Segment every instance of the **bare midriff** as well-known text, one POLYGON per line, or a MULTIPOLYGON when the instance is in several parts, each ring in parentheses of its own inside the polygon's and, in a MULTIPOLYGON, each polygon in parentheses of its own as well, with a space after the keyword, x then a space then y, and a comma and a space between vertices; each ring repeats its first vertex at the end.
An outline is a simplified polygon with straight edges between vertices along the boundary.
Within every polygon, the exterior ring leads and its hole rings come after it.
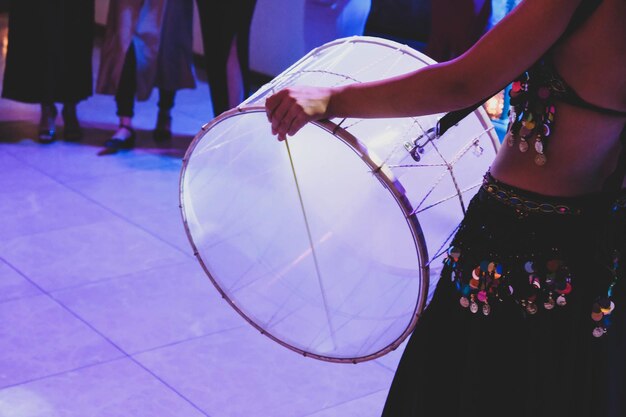
POLYGON ((556 103, 557 113, 553 133, 546 151, 547 163, 541 167, 534 163, 535 152, 532 148, 525 152, 519 151, 517 139, 513 146, 508 146, 508 138, 504 139, 499 152, 490 170, 495 178, 510 185, 546 195, 561 196, 576 196, 601 191, 605 180, 615 170, 622 147, 619 137, 626 122, 626 118, 599 114, 589 110, 575 107, 564 103, 556 103))

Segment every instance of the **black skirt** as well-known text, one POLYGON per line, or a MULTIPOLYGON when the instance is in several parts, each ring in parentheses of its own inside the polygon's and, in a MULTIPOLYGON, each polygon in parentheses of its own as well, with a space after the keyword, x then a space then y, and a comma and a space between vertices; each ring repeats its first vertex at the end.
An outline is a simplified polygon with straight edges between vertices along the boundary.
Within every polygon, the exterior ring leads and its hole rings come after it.
POLYGON ((9 17, 9 40, 2 96, 13 100, 30 103, 55 102, 76 103, 92 95, 92 59, 94 16, 94 0, 20 0, 11 2, 9 17))
POLYGON ((626 298, 620 280, 619 258, 614 250, 615 214, 611 209, 615 196, 600 194, 574 198, 553 198, 523 191, 497 181, 487 174, 481 189, 473 199, 448 253, 440 280, 432 300, 417 324, 398 367, 383 413, 387 417, 430 416, 493 416, 522 417, 557 416, 614 417, 626 415, 626 391, 624 385, 626 346, 626 298))

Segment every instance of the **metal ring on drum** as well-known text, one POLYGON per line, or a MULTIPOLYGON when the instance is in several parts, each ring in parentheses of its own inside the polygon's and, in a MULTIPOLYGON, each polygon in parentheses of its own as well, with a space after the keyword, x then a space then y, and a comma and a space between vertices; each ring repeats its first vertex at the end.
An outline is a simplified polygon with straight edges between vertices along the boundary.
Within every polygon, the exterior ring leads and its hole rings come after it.
POLYGON ((197 258, 217 289, 233 308, 262 333, 291 350, 320 360, 355 363, 373 359, 397 348, 412 331, 433 290, 441 269, 442 257, 461 220, 468 201, 477 190, 500 144, 483 109, 476 110, 439 138, 433 132, 440 115, 387 119, 333 119, 310 123, 282 144, 273 136, 263 108, 264 98, 281 88, 293 85, 333 86, 379 79, 405 73, 433 63, 427 56, 395 42, 369 37, 355 37, 334 41, 312 51, 239 106, 211 121, 194 139, 185 156, 180 181, 180 202, 185 228, 197 258))

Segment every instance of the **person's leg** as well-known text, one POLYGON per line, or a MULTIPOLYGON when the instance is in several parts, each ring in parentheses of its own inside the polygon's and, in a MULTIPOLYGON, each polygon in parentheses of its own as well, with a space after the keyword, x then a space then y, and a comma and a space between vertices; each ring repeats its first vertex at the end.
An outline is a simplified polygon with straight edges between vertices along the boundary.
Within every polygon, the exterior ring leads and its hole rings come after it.
POLYGON ((197 0, 199 14, 203 39, 203 43, 206 68, 214 112, 215 116, 229 109, 228 90, 227 62, 231 46, 236 30, 236 25, 233 19, 233 7, 225 2, 216 2, 208 0, 197 0))
POLYGON ((132 127, 132 119, 134 115, 134 104, 137 87, 136 74, 136 58, 133 44, 131 43, 126 55, 115 98, 117 106, 117 115, 119 118, 119 125, 118 129, 109 140, 105 142, 105 146, 115 148, 132 148, 134 145, 135 133, 132 127))
POLYGON ((251 93, 249 63, 249 47, 250 27, 256 3, 256 0, 244 0, 241 8, 237 26, 237 52, 242 78, 244 99, 248 97, 251 93))
POLYGON ((38 141, 43 144, 52 143, 56 138, 56 127, 55 122, 57 115, 57 110, 54 102, 49 103, 41 103, 40 123, 39 124, 38 141))
POLYGON ((82 130, 79 123, 76 110, 76 102, 64 102, 63 105, 62 114, 64 125, 64 139, 71 141, 80 140, 82 137, 82 130))
POLYGON ((61 42, 61 31, 54 27, 52 22, 57 18, 62 20, 59 5, 52 2, 47 2, 43 4, 39 1, 41 9, 35 13, 36 18, 43 27, 44 32, 42 34, 41 40, 43 47, 43 59, 40 65, 44 70, 40 78, 44 81, 39 94, 41 101, 41 109, 38 139, 40 143, 45 144, 53 142, 56 138, 56 118, 58 113, 55 103, 54 89, 57 79, 57 49, 54 44, 61 42))
POLYGON ((159 97, 158 108, 159 108, 156 125, 153 135, 154 141, 160 142, 170 140, 172 136, 171 131, 171 110, 174 105, 176 92, 163 89, 159 89, 159 97))
POLYGON ((121 118, 123 117, 132 118, 134 115, 134 102, 137 88, 136 73, 136 59, 134 45, 131 43, 126 55, 115 98, 117 106, 117 116, 121 118))
MULTIPOLYGON (((76 107, 79 102, 92 95, 93 87, 92 53, 93 53, 94 22, 95 4, 94 0, 65 0, 60 2, 61 6, 57 6, 62 10, 63 21, 62 42, 58 42, 55 47, 62 55, 62 65, 57 67, 59 72, 55 92, 55 100, 63 103, 62 113, 64 128, 64 139, 72 141, 81 139, 83 134, 77 115, 76 107)), ((52 21, 51 25, 59 25, 59 22, 52 21)))

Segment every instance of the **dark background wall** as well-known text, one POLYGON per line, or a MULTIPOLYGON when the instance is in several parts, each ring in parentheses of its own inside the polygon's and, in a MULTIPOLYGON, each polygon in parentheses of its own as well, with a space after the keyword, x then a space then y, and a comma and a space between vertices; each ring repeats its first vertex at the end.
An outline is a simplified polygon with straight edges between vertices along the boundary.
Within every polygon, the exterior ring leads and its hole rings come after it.
POLYGON ((418 49, 427 41, 430 27, 430 0, 372 0, 372 5, 366 28, 366 34, 388 38, 399 41, 407 44, 418 49))

